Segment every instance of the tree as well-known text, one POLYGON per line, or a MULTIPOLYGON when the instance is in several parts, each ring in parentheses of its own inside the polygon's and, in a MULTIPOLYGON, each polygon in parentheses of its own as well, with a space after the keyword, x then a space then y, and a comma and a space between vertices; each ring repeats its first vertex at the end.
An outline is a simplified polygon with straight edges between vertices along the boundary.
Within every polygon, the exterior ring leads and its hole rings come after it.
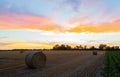
POLYGON ((72 49, 71 46, 62 44, 63 45, 58 45, 58 44, 54 46, 53 49, 54 50, 68 50, 72 49))
POLYGON ((66 47, 68 50, 72 49, 72 47, 68 45, 66 45, 66 47))
POLYGON ((85 51, 87 48, 86 44, 83 48, 85 51))
POLYGON ((105 44, 100 44, 99 47, 100 50, 102 50, 106 49, 107 45, 105 44))
POLYGON ((106 46, 106 50, 111 50, 111 47, 110 46, 106 46))
POLYGON ((80 44, 79 49, 83 49, 82 44, 81 46, 80 44))
POLYGON ((90 49, 91 50, 95 50, 96 49, 95 46, 91 46, 90 49))
POLYGON ((53 50, 55 50, 59 49, 60 46, 57 44, 53 47, 53 50))
POLYGON ((115 51, 116 50, 119 50, 119 46, 114 46, 115 51))

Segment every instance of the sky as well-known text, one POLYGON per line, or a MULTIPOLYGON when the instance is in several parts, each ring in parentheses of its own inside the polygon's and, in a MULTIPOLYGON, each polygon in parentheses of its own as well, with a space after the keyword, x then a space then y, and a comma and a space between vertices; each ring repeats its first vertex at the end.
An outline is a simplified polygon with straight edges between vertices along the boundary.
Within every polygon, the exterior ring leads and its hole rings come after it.
POLYGON ((59 44, 80 45, 96 45, 94 46, 101 44, 101 43, 111 45, 120 45, 120 0, 1 0, 0 5, 0 49, 17 49, 24 48, 22 49, 29 48, 38 48, 36 49, 43 48, 52 48, 55 44, 59 44))

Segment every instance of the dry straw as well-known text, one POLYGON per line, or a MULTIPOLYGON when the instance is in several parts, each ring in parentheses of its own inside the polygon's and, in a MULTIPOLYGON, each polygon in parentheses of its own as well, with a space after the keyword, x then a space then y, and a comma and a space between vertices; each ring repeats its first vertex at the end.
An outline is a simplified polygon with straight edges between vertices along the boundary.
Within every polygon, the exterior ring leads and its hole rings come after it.
POLYGON ((40 52, 34 52, 30 53, 26 56, 25 61, 28 67, 31 68, 41 68, 45 67, 46 61, 46 57, 44 53, 40 52))
POLYGON ((97 55, 97 51, 93 51, 93 55, 97 55))

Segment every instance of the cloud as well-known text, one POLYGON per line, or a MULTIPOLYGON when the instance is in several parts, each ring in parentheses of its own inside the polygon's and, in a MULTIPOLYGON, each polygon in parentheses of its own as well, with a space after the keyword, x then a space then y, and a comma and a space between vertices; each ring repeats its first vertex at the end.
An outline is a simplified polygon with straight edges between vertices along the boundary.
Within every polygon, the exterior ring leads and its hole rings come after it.
POLYGON ((70 20, 68 24, 70 25, 66 26, 69 28, 65 29, 67 33, 68 32, 72 32, 79 33, 84 32, 99 33, 103 33, 116 32, 120 32, 120 17, 119 16, 115 17, 107 18, 103 18, 99 17, 101 18, 96 18, 88 16, 83 16, 81 17, 77 16, 79 17, 75 17, 71 20, 70 20))
POLYGON ((53 20, 45 17, 39 16, 35 16, 27 15, 17 14, 3 15, 1 13, 0 18, 1 18, 0 21, 0 30, 4 30, 17 29, 35 29, 49 31, 56 29, 58 29, 58 27, 53 20))
POLYGON ((79 18, 75 19, 69 22, 69 26, 63 27, 59 27, 61 26, 56 25, 54 21, 48 18, 42 17, 33 16, 25 15, 20 15, 14 14, 16 15, 12 14, 14 15, 8 16, 4 16, 0 15, 1 18, 0 23, 0 30, 7 30, 14 29, 12 30, 16 29, 20 30, 21 29, 30 29, 37 30, 50 31, 54 32, 55 31, 63 33, 66 32, 77 32, 75 33, 88 32, 98 33, 107 32, 120 32, 120 29, 119 18, 113 19, 114 22, 110 23, 102 23, 104 22, 95 24, 94 25, 95 21, 95 20, 91 18, 86 16, 79 18), (10 17, 12 16, 12 18, 10 17))
POLYGON ((119 17, 115 17, 111 20, 113 21, 111 22, 120 23, 120 17, 118 16, 119 17))
POLYGON ((0 46, 6 46, 11 44, 13 43, 6 43, 0 42, 0 46))
POLYGON ((81 6, 83 7, 90 8, 97 5, 100 1, 103 1, 101 0, 82 0, 82 2, 81 6))
POLYGON ((73 10, 77 12, 79 9, 81 2, 81 0, 64 0, 66 1, 62 2, 68 6, 70 6, 74 9, 73 10))
POLYGON ((79 12, 79 11, 81 7, 85 8, 89 8, 94 6, 102 0, 63 0, 63 5, 71 7, 75 12, 79 12))
POLYGON ((4 39, 8 37, 4 36, 2 37, 0 37, 0 39, 4 39))
POLYGON ((114 21, 114 23, 100 24, 94 25, 90 26, 92 25, 86 25, 88 26, 84 25, 81 24, 73 28, 68 30, 68 32, 72 32, 79 33, 83 32, 94 33, 109 33, 116 32, 120 32, 120 24, 119 23, 115 23, 114 21))
POLYGON ((62 26, 56 25, 56 23, 54 19, 52 19, 42 16, 34 16, 30 15, 16 14, 7 14, 9 15, 0 14, 0 30, 26 30, 24 29, 29 30, 27 29, 35 30, 39 30, 59 33, 72 32, 78 33, 85 32, 99 33, 108 32, 120 32, 120 17, 115 17, 110 19, 106 21, 98 19, 93 18, 88 16, 78 17, 76 17, 74 18, 65 25, 62 26))
POLYGON ((115 22, 120 23, 120 19, 116 20, 115 21, 115 22))

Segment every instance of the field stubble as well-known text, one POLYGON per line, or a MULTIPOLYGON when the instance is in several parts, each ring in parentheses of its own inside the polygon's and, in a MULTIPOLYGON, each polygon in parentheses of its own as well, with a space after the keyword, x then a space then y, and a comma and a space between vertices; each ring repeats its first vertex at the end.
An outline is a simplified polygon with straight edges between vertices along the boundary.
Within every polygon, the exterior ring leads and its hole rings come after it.
POLYGON ((92 52, 90 51, 43 51, 43 52, 47 57, 47 61, 46 66, 45 68, 41 70, 35 69, 30 69, 26 66, 24 61, 25 57, 30 52, 18 53, 17 51, 15 52, 11 52, 1 53, 0 56, 4 60, 0 61, 1 66, 0 67, 0 77, 4 76, 5 77, 36 77, 94 77, 96 69, 100 66, 102 65, 104 58, 104 52, 98 52, 98 55, 92 55, 92 52))

